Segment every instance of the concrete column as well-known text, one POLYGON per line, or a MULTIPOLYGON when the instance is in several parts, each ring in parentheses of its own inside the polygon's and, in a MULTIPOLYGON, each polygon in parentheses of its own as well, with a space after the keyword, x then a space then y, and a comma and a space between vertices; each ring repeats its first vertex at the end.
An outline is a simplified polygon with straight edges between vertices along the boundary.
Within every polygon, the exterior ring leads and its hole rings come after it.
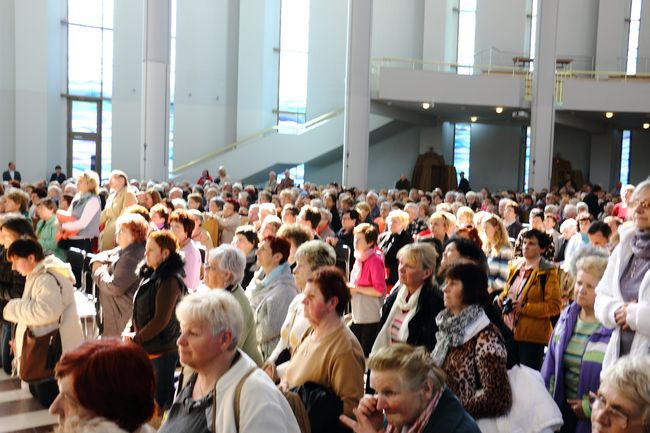
POLYGON ((171 18, 171 0, 144 0, 143 23, 144 27, 143 42, 143 63, 142 132, 142 154, 141 173, 143 178, 159 180, 167 179, 168 175, 169 114, 169 93, 171 18))
POLYGON ((348 14, 348 37, 346 70, 345 111, 342 184, 366 189, 368 180, 370 92, 370 66, 372 23, 372 0, 348 0, 349 9, 348 14))
POLYGON ((529 178, 529 187, 539 190, 550 186, 552 165, 555 118, 555 78, 559 0, 538 1, 537 24, 538 31, 536 52, 537 56, 534 61, 533 86, 533 98, 531 106, 531 158, 529 178))

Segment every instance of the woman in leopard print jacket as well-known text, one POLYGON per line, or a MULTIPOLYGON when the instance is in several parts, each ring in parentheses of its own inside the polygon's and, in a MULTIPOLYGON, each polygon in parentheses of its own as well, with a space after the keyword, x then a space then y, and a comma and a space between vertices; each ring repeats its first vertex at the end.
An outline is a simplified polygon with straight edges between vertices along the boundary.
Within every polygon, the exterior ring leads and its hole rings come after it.
POLYGON ((512 393, 506 367, 507 353, 502 337, 497 328, 489 320, 484 311, 484 306, 487 301, 487 276, 483 268, 475 264, 466 262, 453 265, 447 272, 443 288, 445 309, 437 316, 436 321, 439 329, 436 335, 437 342, 432 354, 435 363, 448 374, 447 384, 460 400, 466 411, 476 419, 498 417, 508 413, 512 403, 512 393))

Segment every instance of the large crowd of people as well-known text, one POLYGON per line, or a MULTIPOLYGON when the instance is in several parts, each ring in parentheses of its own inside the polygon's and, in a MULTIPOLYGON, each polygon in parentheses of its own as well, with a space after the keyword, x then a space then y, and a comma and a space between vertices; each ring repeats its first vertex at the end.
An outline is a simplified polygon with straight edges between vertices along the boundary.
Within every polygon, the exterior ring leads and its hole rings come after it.
POLYGON ((67 179, 58 169, 47 183, 21 184, 14 163, 0 188, 0 361, 3 369, 27 382, 34 397, 58 416, 62 432, 106 427, 103 431, 282 432, 459 432, 516 431, 515 424, 531 432, 650 432, 650 179, 608 192, 598 185, 565 183, 542 191, 471 191, 466 178, 457 191, 419 191, 403 176, 392 189, 367 190, 337 185, 296 185, 287 170, 280 181, 272 171, 263 186, 233 182, 222 165, 214 178, 205 169, 197 182, 139 181, 116 169, 103 184, 91 170, 67 179), (90 291, 70 257, 82 252, 98 310, 92 331, 81 327, 77 305, 90 291), (541 421, 526 412, 524 400, 540 404, 533 411, 558 414, 558 421, 541 421), (46 359, 38 357, 30 344, 52 334, 46 359), (34 381, 28 367, 45 363, 51 375, 34 381), (539 388, 522 385, 520 370, 539 381, 539 388))

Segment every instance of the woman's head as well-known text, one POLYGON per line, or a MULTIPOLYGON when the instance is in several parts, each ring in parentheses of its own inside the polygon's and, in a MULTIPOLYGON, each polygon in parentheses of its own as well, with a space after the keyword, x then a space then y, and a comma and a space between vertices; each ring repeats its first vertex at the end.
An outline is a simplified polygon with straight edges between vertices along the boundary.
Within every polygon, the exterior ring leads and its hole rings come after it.
POLYGON ((144 206, 149 209, 161 202, 161 197, 159 192, 154 188, 150 188, 145 192, 144 199, 144 206))
POLYGON ((29 204, 29 197, 27 193, 21 190, 13 187, 10 191, 5 194, 5 212, 13 212, 22 213, 26 212, 29 204))
POLYGON ((642 356, 633 356, 629 355, 621 358, 603 373, 599 389, 591 405, 591 416, 592 428, 594 432, 629 433, 646 433, 650 431, 650 357, 646 355, 642 356))
POLYGON ((225 288, 233 285, 240 284, 243 279, 246 262, 244 254, 234 246, 227 244, 222 245, 209 251, 208 262, 205 268, 205 274, 204 281, 209 288, 225 288))
POLYGON ((576 264, 577 272, 576 281, 574 287, 574 297, 576 301, 581 307, 589 310, 593 310, 595 301, 596 294, 595 290, 597 285, 602 277, 604 273, 608 263, 607 257, 591 255, 579 259, 576 264))
POLYGON ((246 255, 248 254, 257 247, 259 242, 259 238, 254 226, 252 225, 247 225, 243 226, 239 226, 236 230, 232 243, 235 246, 246 255))
POLYGON ((333 315, 342 316, 351 298, 351 295, 344 276, 342 272, 335 266, 327 266, 318 269, 307 282, 305 289, 305 298, 303 302, 304 306, 305 316, 313 326, 317 326, 322 320, 333 315))
POLYGON ((37 239, 32 225, 27 219, 20 215, 14 214, 4 217, 0 222, 0 243, 7 249, 16 240, 22 237, 28 237, 33 239, 37 239))
POLYGON ((9 246, 7 254, 8 260, 12 262, 12 269, 25 277, 30 274, 33 269, 44 259, 44 252, 42 247, 37 240, 30 238, 21 238, 16 240, 9 246))
POLYGON ((171 214, 169 220, 170 225, 170 229, 176 236, 181 243, 187 239, 191 238, 194 227, 194 222, 187 210, 183 209, 175 209, 171 214))
POLYGON ((291 245, 289 241, 281 237, 271 236, 267 236, 260 244, 256 253, 259 265, 266 269, 273 269, 278 266, 287 262, 290 253, 291 245))
POLYGON ((632 194, 630 201, 630 206, 633 210, 633 220, 637 228, 643 230, 650 230, 650 178, 637 185, 632 194))
POLYGON ((497 251, 504 247, 510 248, 509 236, 502 219, 496 215, 491 215, 483 221, 483 226, 486 238, 485 248, 489 252, 490 250, 497 251))
POLYGON ((212 364, 216 358, 223 357, 225 362, 236 349, 244 325, 242 309, 236 299, 230 294, 221 290, 212 290, 204 293, 193 293, 183 298, 176 308, 176 315, 181 325, 181 334, 177 341, 181 363, 200 372, 205 367, 212 364))
POLYGON ((379 235, 377 227, 371 224, 367 223, 362 223, 355 227, 353 231, 354 235, 354 249, 360 252, 364 252, 375 247, 377 244, 378 235, 379 235))
POLYGON ((453 265, 447 269, 445 277, 445 283, 442 289, 443 290, 445 307, 454 312, 459 312, 467 306, 475 304, 484 305, 488 300, 488 281, 486 272, 484 268, 474 263, 461 261, 453 265))
POLYGON ((116 220, 116 229, 117 243, 119 247, 124 248, 128 247, 131 243, 139 243, 143 244, 146 242, 149 226, 147 222, 140 214, 134 213, 124 213, 116 220))
POLYGON ((414 291, 432 277, 436 270, 437 259, 438 255, 433 245, 427 242, 417 242, 408 244, 400 249, 397 254, 397 258, 399 261, 399 272, 400 280, 410 291, 414 291))
POLYGON ((383 411, 389 424, 401 431, 403 426, 410 425, 415 421, 427 405, 435 393, 444 388, 446 377, 445 373, 435 365, 431 356, 424 347, 415 347, 407 344, 397 343, 380 349, 369 358, 368 365, 370 372, 370 385, 376 392, 377 408, 383 411))
POLYGON ((167 230, 162 230, 160 231, 155 231, 150 233, 147 240, 145 250, 145 256, 147 265, 152 268, 155 269, 172 254, 177 252, 179 248, 178 240, 172 232, 167 230))
POLYGON ((55 214, 57 210, 57 206, 54 200, 50 198, 43 198, 39 203, 37 209, 37 213, 40 219, 48 220, 55 214))
POLYGON ((395 209, 390 212, 387 217, 386 221, 388 228, 391 233, 398 233, 406 228, 409 224, 409 216, 408 212, 399 209, 395 209))
POLYGON ((295 256, 296 262, 296 266, 294 270, 294 276, 297 286, 302 289, 305 287, 307 281, 311 278, 314 271, 319 268, 325 266, 332 266, 336 264, 336 254, 333 248, 328 244, 319 240, 313 240, 303 243, 297 250, 295 256))
POLYGON ((153 369, 146 353, 141 347, 133 343, 120 341, 116 339, 102 339, 85 342, 75 349, 64 354, 58 363, 55 370, 60 392, 50 408, 50 412, 59 417, 59 423, 64 428, 66 419, 73 417, 85 418, 102 417, 117 424, 121 428, 129 432, 135 431, 153 415, 155 383, 153 369))
POLYGON ((453 237, 448 242, 444 250, 442 258, 440 271, 444 272, 448 268, 459 260, 464 259, 472 261, 479 264, 485 261, 485 255, 479 247, 472 241, 468 239, 459 237, 453 237))
POLYGON ((88 192, 96 195, 99 191, 99 176, 95 171, 87 170, 81 174, 77 176, 77 191, 82 194, 88 192))
POLYGON ((292 265, 295 261, 295 252, 301 245, 310 240, 313 239, 313 235, 312 231, 297 223, 295 224, 285 224, 281 225, 277 232, 277 236, 287 239, 291 245, 290 252, 288 260, 292 265))

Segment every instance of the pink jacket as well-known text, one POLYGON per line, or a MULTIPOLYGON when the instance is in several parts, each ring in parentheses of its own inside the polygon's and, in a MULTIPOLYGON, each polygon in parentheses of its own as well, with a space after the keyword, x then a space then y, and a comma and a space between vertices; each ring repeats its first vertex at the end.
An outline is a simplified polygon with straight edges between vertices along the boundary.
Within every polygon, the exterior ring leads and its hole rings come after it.
POLYGON ((384 259, 382 251, 378 248, 367 251, 356 260, 353 267, 350 278, 350 282, 356 286, 367 287, 372 287, 380 293, 384 295, 386 291, 385 270, 384 259))

